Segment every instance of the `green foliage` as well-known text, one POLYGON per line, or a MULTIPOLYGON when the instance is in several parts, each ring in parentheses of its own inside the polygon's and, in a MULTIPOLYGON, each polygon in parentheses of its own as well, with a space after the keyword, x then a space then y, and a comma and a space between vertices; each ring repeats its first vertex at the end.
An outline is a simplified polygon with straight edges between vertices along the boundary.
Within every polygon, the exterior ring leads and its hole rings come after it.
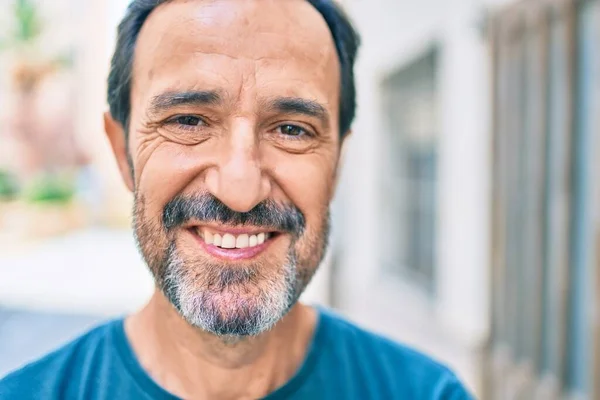
POLYGON ((38 38, 42 32, 43 28, 42 20, 35 0, 15 0, 12 9, 12 18, 15 23, 15 27, 8 37, 0 38, 0 50, 20 49, 34 43, 38 38))
POLYGON ((19 186, 18 181, 16 176, 8 171, 0 170, 0 200, 10 200, 15 199, 19 192, 19 186))
POLYGON ((28 43, 33 41, 38 38, 42 30, 42 25, 40 16, 38 11, 37 6, 33 0, 16 0, 14 7, 14 15, 17 22, 16 32, 14 34, 14 38, 17 42, 24 43, 28 43))
POLYGON ((75 196, 75 185, 72 177, 66 174, 45 174, 33 180, 26 193, 26 198, 29 202, 40 203, 67 203, 75 196))

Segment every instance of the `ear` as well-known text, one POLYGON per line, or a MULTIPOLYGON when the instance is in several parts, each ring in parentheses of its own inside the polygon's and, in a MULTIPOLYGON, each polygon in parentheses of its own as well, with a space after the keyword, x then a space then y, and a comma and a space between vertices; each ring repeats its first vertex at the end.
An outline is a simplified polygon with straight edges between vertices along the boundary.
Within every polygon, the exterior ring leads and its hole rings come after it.
POLYGON ((134 191, 133 172, 129 162, 128 147, 126 143, 126 137, 123 126, 118 121, 114 120, 112 116, 109 112, 104 112, 104 126, 107 137, 110 143, 116 160, 118 165, 121 176, 125 184, 132 192, 134 191))
POLYGON ((348 146, 348 139, 351 135, 353 131, 349 130, 345 134, 341 140, 340 147, 339 156, 336 170, 334 180, 334 197, 337 190, 341 171, 345 158, 346 150, 348 146))

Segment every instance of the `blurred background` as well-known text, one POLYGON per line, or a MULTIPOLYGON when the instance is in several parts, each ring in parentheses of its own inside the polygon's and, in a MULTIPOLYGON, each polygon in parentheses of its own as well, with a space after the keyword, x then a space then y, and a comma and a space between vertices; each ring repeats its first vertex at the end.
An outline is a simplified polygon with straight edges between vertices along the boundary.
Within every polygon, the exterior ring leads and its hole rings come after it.
MULTIPOLYGON (((305 295, 305 301, 331 306, 358 323, 422 350, 452 367, 480 399, 600 399, 600 157, 600 0, 342 0, 364 39, 357 67, 358 115, 346 152, 340 185, 333 207, 333 239, 328 257, 305 295)), ((135 248, 130 226, 131 197, 121 182, 102 128, 107 73, 118 24, 128 0, 0 0, 0 376, 56 347, 103 320, 130 312, 143 305, 152 291, 152 280, 135 248)))

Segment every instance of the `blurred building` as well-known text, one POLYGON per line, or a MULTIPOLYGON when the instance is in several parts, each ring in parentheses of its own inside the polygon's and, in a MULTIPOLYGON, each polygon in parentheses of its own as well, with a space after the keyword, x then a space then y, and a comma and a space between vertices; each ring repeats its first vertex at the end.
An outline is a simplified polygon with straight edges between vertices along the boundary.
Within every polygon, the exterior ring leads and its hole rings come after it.
POLYGON ((490 387, 503 389, 503 396, 553 398, 559 394, 572 399, 600 398, 600 335, 598 315, 600 282, 599 253, 600 225, 599 166, 600 134, 598 114, 600 103, 600 52, 598 45, 600 30, 600 4, 596 1, 532 1, 513 5, 494 15, 489 23, 489 35, 493 64, 493 90, 494 118, 491 125, 494 133, 493 182, 492 332, 490 387))
POLYGON ((344 171, 336 205, 336 252, 334 256, 332 298, 335 306, 371 327, 424 350, 452 366, 479 397, 507 399, 600 398, 598 387, 598 252, 599 170, 594 155, 600 149, 598 115, 600 81, 597 45, 600 9, 597 1, 552 1, 424 0, 419 2, 383 0, 348 0, 343 2, 363 35, 363 46, 357 70, 359 113, 347 151, 344 171))
POLYGON ((489 333, 489 299, 490 217, 491 133, 489 129, 489 62, 484 31, 486 3, 472 0, 378 1, 346 0, 344 4, 361 32, 363 43, 357 68, 358 98, 358 117, 348 146, 336 211, 337 240, 340 246, 335 265, 335 304, 350 316, 375 329, 418 348, 451 365, 472 389, 480 393, 480 356, 489 333))

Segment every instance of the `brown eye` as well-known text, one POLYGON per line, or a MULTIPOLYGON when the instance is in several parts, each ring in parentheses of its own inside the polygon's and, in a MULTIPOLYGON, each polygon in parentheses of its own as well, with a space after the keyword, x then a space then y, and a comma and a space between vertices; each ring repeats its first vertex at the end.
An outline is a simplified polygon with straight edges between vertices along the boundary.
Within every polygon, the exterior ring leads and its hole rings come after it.
POLYGON ((280 126, 279 129, 282 134, 288 136, 293 136, 297 137, 306 135, 307 131, 304 129, 298 126, 289 124, 285 124, 280 126))
POLYGON ((201 118, 193 116, 185 115, 187 116, 180 116, 176 118, 174 122, 175 122, 181 125, 190 126, 197 126, 202 124, 203 122, 201 118))

